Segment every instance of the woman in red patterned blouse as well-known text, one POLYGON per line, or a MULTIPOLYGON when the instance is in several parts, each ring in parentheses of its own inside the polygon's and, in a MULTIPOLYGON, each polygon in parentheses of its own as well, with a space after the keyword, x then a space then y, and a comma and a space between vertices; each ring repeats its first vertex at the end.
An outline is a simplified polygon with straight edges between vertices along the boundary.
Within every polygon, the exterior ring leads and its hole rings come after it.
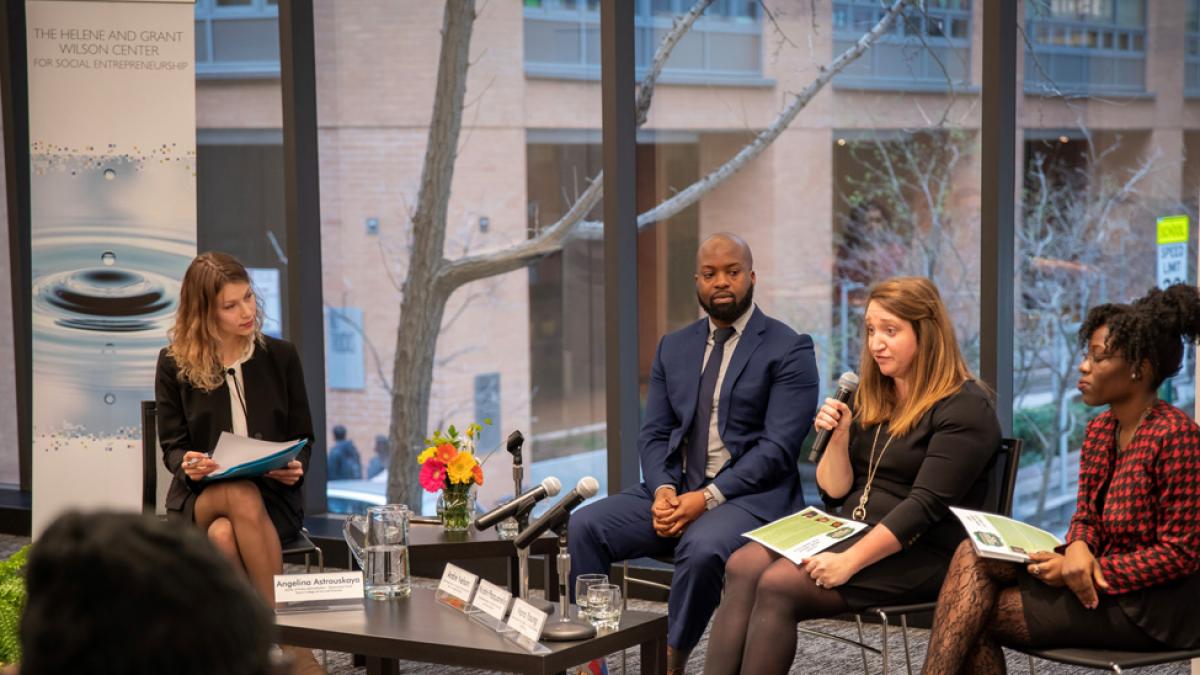
POLYGON ((1103 305, 1091 309, 1080 330, 1081 358, 1079 388, 1085 404, 1109 408, 1088 425, 1080 456, 1080 478, 1076 509, 1064 545, 1058 551, 1034 553, 1030 565, 1020 565, 978 557, 967 541, 957 550, 939 596, 924 673, 1005 673, 1002 645, 1045 647, 1089 647, 1145 651, 1200 647, 1200 428, 1180 410, 1157 398, 1158 387, 1180 368, 1185 344, 1200 338, 1200 295, 1194 287, 1176 284, 1165 291, 1156 289, 1130 305, 1103 305))

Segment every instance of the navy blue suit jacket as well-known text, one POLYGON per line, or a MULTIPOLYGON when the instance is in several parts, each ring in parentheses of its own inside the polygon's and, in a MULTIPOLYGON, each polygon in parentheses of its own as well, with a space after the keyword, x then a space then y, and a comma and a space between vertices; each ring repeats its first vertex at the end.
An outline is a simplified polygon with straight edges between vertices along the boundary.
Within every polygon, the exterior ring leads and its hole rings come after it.
MULTIPOLYGON (((738 341, 723 380, 719 399, 718 432, 732 458, 712 481, 729 502, 764 520, 774 520, 804 507, 797 466, 799 449, 811 426, 817 406, 818 378, 812 339, 807 335, 800 334, 756 308, 738 341)), ((704 355, 708 336, 707 317, 660 339, 650 377, 644 421, 639 436, 639 451, 645 485, 651 492, 663 484, 680 488, 683 478, 682 461, 696 408, 704 355)))

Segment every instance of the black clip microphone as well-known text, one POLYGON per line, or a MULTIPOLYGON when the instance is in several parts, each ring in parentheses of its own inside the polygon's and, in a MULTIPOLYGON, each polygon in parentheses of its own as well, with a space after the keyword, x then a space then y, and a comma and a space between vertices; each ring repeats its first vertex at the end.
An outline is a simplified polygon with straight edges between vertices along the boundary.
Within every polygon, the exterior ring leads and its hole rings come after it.
POLYGON ((529 490, 510 501, 477 518, 474 524, 477 530, 482 531, 493 526, 509 517, 515 516, 543 499, 557 495, 561 489, 561 481, 555 477, 547 477, 538 486, 529 490))
POLYGON ((557 527, 567 520, 571 511, 587 499, 597 494, 599 490, 599 483, 594 477, 586 476, 578 482, 575 489, 571 490, 566 496, 553 506, 514 539, 514 544, 517 549, 523 549, 527 547, 548 530, 557 527))
MULTIPOLYGON (((853 396, 859 384, 859 378, 855 373, 847 371, 838 379, 838 388, 833 398, 842 403, 848 403, 853 396)), ((810 462, 817 463, 825 451, 832 435, 831 430, 818 429, 809 458, 810 462)))
POLYGON ((507 452, 513 457, 513 462, 514 466, 519 466, 523 464, 522 455, 522 451, 524 440, 523 434, 518 430, 514 430, 508 437, 506 445, 507 452))
POLYGON ((237 372, 235 368, 228 368, 226 372, 233 380, 233 389, 237 396, 238 401, 243 412, 243 416, 248 421, 248 416, 247 409, 243 394, 242 389, 237 376, 237 372))

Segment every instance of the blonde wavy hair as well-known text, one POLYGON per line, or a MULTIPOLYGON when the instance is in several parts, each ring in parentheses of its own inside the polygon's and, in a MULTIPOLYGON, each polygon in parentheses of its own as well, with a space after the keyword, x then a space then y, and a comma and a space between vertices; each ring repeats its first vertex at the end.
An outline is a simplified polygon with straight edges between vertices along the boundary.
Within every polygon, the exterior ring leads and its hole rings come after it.
MULTIPOLYGON (((225 285, 232 282, 252 283, 244 266, 233 256, 219 252, 207 252, 196 257, 189 266, 182 281, 178 308, 173 328, 168 332, 169 344, 168 353, 177 365, 179 378, 198 389, 209 393, 226 383, 220 356, 221 341, 216 315, 218 298, 225 285)), ((256 311, 253 340, 261 345, 265 342, 262 333, 262 312, 256 311)))
POLYGON ((888 433, 902 435, 910 431, 926 412, 939 401, 957 392, 965 382, 974 380, 959 349, 954 328, 936 286, 926 277, 894 277, 872 287, 868 300, 912 325, 917 340, 917 350, 910 368, 908 399, 898 402, 894 381, 881 373, 870 352, 870 342, 864 326, 860 384, 855 394, 856 417, 863 428, 889 422, 888 433))

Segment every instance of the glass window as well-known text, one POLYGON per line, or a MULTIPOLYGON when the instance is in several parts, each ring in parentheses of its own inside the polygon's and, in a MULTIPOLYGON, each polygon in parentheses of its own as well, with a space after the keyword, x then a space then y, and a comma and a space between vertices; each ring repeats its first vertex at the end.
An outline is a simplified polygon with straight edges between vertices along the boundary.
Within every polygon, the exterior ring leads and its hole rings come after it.
MULTIPOLYGON (((888 77, 896 85, 889 90, 865 92, 851 87, 826 87, 785 128, 764 153, 743 163, 735 159, 759 131, 780 123, 777 116, 812 79, 814 53, 824 55, 818 65, 826 65, 873 26, 877 2, 838 2, 813 20, 807 11, 764 24, 764 41, 781 45, 764 57, 763 73, 775 83, 772 88, 729 91, 659 89, 638 143, 638 209, 643 214, 674 199, 703 175, 739 168, 714 189, 670 217, 644 226, 639 241, 639 344, 643 383, 647 382, 658 338, 701 318, 693 279, 697 245, 707 235, 728 230, 742 235, 752 247, 757 278, 753 300, 763 312, 814 338, 823 389, 829 390, 843 371, 858 370, 862 343, 862 317, 868 286, 896 274, 927 274, 939 285, 954 318, 963 351, 974 369, 978 361, 979 307, 979 166, 977 93, 947 95, 963 81, 971 81, 969 45, 948 45, 947 26, 961 9, 960 3, 928 3, 929 17, 914 13, 909 23, 926 41, 902 39, 899 27, 877 42, 835 79, 888 77), (951 74, 926 67, 941 60, 951 74), (838 28, 831 34, 820 27, 832 23, 838 28)), ((811 463, 802 462, 810 501, 817 501, 811 463)))
MULTIPOLYGON (((958 2, 925 2, 923 6, 910 8, 888 33, 871 49, 834 79, 836 88, 923 91, 936 92, 945 88, 947 77, 955 88, 969 85, 971 81, 971 43, 970 26, 972 10, 969 0, 958 2)), ((864 0, 835 0, 833 7, 834 40, 833 53, 840 53, 848 49, 884 15, 878 4, 864 0)))
MULTIPOLYGON (((694 25, 667 62, 661 78, 667 83, 754 84, 761 77, 762 41, 758 4, 753 0, 716 0, 694 25)), ((526 74, 537 77, 599 79, 599 5, 592 0, 584 6, 571 6, 569 12, 555 5, 525 5, 525 30, 524 49, 526 74)), ((673 18, 691 7, 691 3, 681 4, 676 0, 648 0, 636 4, 635 63, 639 75, 649 68, 655 47, 662 36, 671 29, 673 18)))
POLYGON ((264 333, 286 338, 290 333, 287 318, 287 268, 282 135, 280 131, 230 130, 214 133, 202 131, 198 134, 197 155, 197 247, 199 251, 218 250, 235 255, 251 272, 258 296, 259 306, 264 315, 264 333))
MULTIPOLYGON (((404 289, 428 291, 434 284, 414 275, 431 264, 474 256, 493 260, 510 253, 562 219, 600 170, 600 84, 525 77, 525 63, 567 54, 577 64, 599 49, 596 3, 545 1, 481 3, 470 40, 471 57, 459 137, 453 145, 453 189, 435 227, 444 241, 435 252, 414 253, 420 219, 420 187, 432 112, 445 3, 359 5, 317 16, 317 86, 320 136, 323 275, 327 306, 337 319, 339 371, 327 371, 326 401, 328 425, 344 425, 364 470, 361 477, 331 476, 327 491, 332 511, 351 511, 388 500, 389 481, 406 486, 405 498, 432 516, 437 495, 418 486, 418 457, 430 432, 490 419, 477 444, 485 481, 477 490, 479 508, 488 509, 514 496, 510 457, 501 446, 514 429, 524 434, 525 488, 553 475, 569 490, 585 475, 607 481, 606 405, 604 380, 603 247, 596 226, 578 226, 565 243, 544 254, 456 287, 439 312, 424 311, 439 300, 426 294, 406 317, 404 289), (401 43, 406 59, 380 58, 378 48, 401 43), (406 395, 426 396, 422 416, 409 414, 406 395), (409 356, 419 351, 429 362, 425 373, 409 356), (377 448, 389 459, 373 463, 377 448), (523 24, 525 36, 511 30, 523 24)), ((599 207, 581 215, 598 222, 599 207)))
MULTIPOLYGON (((1182 274, 1173 276, 1195 284, 1197 187, 1200 183, 1200 135, 1190 103, 1178 90, 1178 46, 1185 34, 1185 7, 1161 4, 1149 25, 1142 19, 1142 3, 1116 2, 1106 20, 1100 10, 1070 20, 1085 22, 1088 31, 1107 36, 1094 45, 1089 39, 1070 55, 1032 52, 1059 86, 1030 90, 1027 76, 1024 100, 1018 104, 1018 133, 1023 137, 1019 178, 1023 183, 1017 226, 1015 282, 1014 433, 1025 442, 1014 507, 1016 517, 1063 534, 1075 509, 1080 449, 1086 424, 1105 409, 1084 406, 1076 387, 1081 354, 1076 345, 1079 326, 1089 309, 1099 304, 1129 302, 1161 282, 1155 224, 1163 217, 1186 216, 1189 236, 1182 274), (1138 88, 1155 92, 1154 98, 1115 98, 1108 94, 1120 82, 1138 82, 1138 88), (1137 59, 1112 56, 1116 52, 1137 53, 1137 59), (1110 31, 1105 24, 1138 27, 1110 31), (1160 70, 1170 70, 1171 79, 1157 75, 1160 70)), ((1158 394, 1193 416, 1196 387, 1194 355, 1190 349, 1183 367, 1158 394)), ((1031 69, 1031 53, 1026 54, 1026 73, 1031 69)))
POLYGON ((275 0, 197 0, 195 7, 196 17, 196 66, 198 78, 252 78, 277 77, 279 73, 278 7, 275 0))
POLYGON ((1188 4, 1185 40, 1185 95, 1189 97, 1200 97, 1200 0, 1189 0, 1188 4))
POLYGON ((1025 59, 1025 88, 1027 93, 1051 96, 1074 95, 1135 95, 1147 92, 1147 33, 1142 0, 1103 2, 1059 2, 1055 0, 1032 0, 1027 4, 1025 30, 1030 39, 1026 40, 1025 59))

